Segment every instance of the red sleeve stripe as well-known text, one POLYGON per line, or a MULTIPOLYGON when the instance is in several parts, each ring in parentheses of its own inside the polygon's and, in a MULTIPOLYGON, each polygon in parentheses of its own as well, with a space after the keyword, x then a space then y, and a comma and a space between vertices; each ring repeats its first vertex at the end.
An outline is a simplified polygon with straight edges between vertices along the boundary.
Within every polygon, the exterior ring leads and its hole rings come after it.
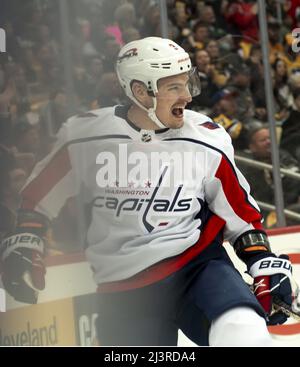
POLYGON ((99 284, 98 288, 98 292, 110 292, 123 291, 143 287, 159 281, 163 279, 182 268, 191 261, 207 247, 208 247, 220 232, 225 225, 225 221, 216 215, 212 215, 206 224, 202 232, 199 240, 195 244, 180 255, 167 259, 155 264, 147 269, 128 279, 121 281, 99 284))
POLYGON ((215 177, 219 179, 222 185, 223 191, 229 204, 237 215, 239 217, 243 220, 248 223, 252 223, 255 229, 260 229, 264 229, 263 228, 260 222, 261 218, 261 215, 257 209, 249 202, 246 191, 241 187, 237 177, 230 163, 222 155, 222 158, 216 173, 215 177))
POLYGON ((248 223, 251 223, 255 229, 263 230, 261 223, 261 215, 259 211, 249 202, 246 191, 241 187, 237 177, 237 175, 232 164, 223 151, 211 145, 201 141, 195 139, 187 138, 169 138, 163 140, 168 141, 186 141, 195 144, 201 145, 218 152, 222 155, 222 159, 219 167, 217 173, 222 183, 224 192, 228 201, 237 215, 242 219, 248 223))
POLYGON ((29 209, 34 209, 37 205, 57 184, 62 178, 66 176, 71 169, 71 164, 67 147, 65 147, 57 153, 35 179, 29 183, 21 193, 23 201, 22 208, 29 209))

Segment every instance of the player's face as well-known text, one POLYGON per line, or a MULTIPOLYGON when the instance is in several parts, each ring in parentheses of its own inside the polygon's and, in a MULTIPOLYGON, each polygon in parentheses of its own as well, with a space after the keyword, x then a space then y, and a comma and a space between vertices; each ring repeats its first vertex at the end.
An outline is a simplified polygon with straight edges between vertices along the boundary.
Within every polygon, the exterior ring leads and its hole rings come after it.
POLYGON ((178 75, 164 78, 159 80, 158 84, 157 103, 156 114, 158 118, 166 127, 173 128, 180 128, 183 124, 183 114, 185 106, 192 100, 188 87, 188 77, 187 73, 178 75))

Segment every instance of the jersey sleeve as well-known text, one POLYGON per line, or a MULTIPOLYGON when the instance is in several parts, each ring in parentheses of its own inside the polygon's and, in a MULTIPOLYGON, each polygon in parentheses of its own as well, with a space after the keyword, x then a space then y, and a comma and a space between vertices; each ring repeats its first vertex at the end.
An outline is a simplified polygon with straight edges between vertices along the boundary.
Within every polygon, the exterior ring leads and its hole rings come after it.
POLYGON ((222 131, 222 142, 217 150, 209 152, 211 154, 207 162, 207 173, 204 184, 205 193, 209 208, 226 222, 225 226, 224 237, 232 243, 243 233, 254 229, 264 231, 261 221, 262 219, 259 208, 255 200, 250 194, 250 186, 242 174, 235 165, 234 158, 234 152, 229 135, 224 131, 222 131))
POLYGON ((47 216, 50 220, 56 217, 68 198, 76 195, 80 189, 76 179, 74 170, 72 166, 69 148, 69 141, 68 126, 66 122, 61 128, 57 136, 57 140, 51 153, 36 165, 21 192, 21 196, 22 200, 21 209, 33 210, 47 216))

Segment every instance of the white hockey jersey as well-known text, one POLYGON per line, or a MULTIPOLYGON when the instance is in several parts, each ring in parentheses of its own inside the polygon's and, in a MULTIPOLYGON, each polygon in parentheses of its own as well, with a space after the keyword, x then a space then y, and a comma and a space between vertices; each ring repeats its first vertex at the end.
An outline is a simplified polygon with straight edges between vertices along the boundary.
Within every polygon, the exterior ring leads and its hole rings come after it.
POLYGON ((206 248, 222 230, 225 238, 232 242, 241 234, 252 229, 262 229, 260 212, 256 203, 249 193, 249 185, 235 165, 230 137, 223 128, 211 121, 207 116, 185 109, 183 127, 179 129, 141 130, 127 120, 127 108, 121 105, 93 111, 70 118, 61 128, 54 151, 36 166, 22 192, 23 207, 42 213, 51 219, 57 216, 67 199, 80 194, 82 205, 90 204, 91 218, 86 237, 87 244, 86 257, 92 266, 96 283, 104 290, 110 291, 142 286, 162 279, 185 265, 206 248))

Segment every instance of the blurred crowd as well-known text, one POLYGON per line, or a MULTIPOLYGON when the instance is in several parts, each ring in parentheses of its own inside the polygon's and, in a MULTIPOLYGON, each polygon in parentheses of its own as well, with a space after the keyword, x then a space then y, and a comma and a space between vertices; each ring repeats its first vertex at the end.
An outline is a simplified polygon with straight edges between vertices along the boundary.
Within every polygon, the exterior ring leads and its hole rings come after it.
MULTIPOLYGON (((0 54, 0 235, 14 227, 15 214, 20 198, 18 193, 36 163, 50 152, 57 132, 61 125, 70 115, 126 102, 115 73, 114 66, 117 55, 123 44, 147 36, 161 36, 160 6, 157 0, 66 0, 68 15, 68 45, 62 42, 63 29, 62 4, 59 0, 1 0, 0 27, 6 31, 6 52, 0 54), (70 94, 66 83, 68 72, 71 76, 73 88, 70 94), (65 67, 66 55, 69 55, 69 71, 65 67)), ((193 61, 195 76, 201 80, 201 94, 194 97, 188 108, 204 113, 223 126, 231 136, 236 154, 267 163, 271 163, 271 146, 265 95, 262 55, 258 22, 258 6, 255 0, 167 0, 169 37, 181 45, 190 55, 193 61)), ((299 174, 300 164, 300 87, 300 53, 295 51, 292 30, 300 26, 300 0, 266 0, 269 43, 269 59, 272 70, 276 128, 280 152, 281 166, 299 174)), ((82 247, 77 235, 72 228, 76 227, 77 216, 76 201, 71 199, 54 222, 50 236, 54 248, 72 251, 82 247)), ((271 172, 240 164, 240 168, 252 186, 252 194, 258 200, 274 205, 274 186, 271 172)), ((285 207, 300 213, 300 186, 298 181, 282 175, 285 207)), ((271 228, 276 225, 276 216, 273 211, 263 211, 266 227, 271 228)), ((300 224, 289 220, 289 224, 300 224)))

